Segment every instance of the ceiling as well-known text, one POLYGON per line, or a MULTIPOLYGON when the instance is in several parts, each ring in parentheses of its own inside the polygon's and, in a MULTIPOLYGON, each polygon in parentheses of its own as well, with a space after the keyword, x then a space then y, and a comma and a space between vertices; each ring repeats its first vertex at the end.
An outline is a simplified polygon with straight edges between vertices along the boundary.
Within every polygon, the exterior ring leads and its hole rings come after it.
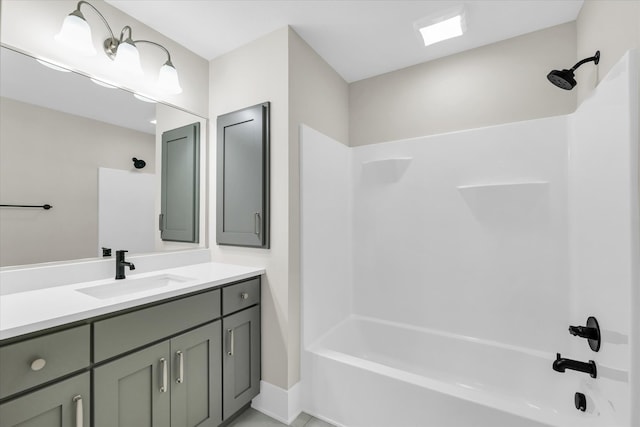
POLYGON ((289 25, 348 82, 355 81, 403 68, 545 28, 575 20, 584 0, 473 0, 463 1, 347 0, 295 0, 281 1, 259 0, 166 0, 160 1, 138 0, 105 0, 110 4, 177 42, 209 61, 282 27, 289 25), (467 31, 465 35, 427 47, 423 46, 412 24, 422 18, 437 14, 464 3, 467 31))

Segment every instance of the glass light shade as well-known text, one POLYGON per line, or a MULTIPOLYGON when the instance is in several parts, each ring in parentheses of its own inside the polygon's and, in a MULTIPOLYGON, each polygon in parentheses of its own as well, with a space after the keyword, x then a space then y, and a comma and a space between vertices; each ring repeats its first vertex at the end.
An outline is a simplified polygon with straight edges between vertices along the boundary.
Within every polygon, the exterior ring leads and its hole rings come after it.
POLYGON ((76 11, 66 17, 59 33, 55 36, 55 40, 65 46, 75 51, 88 56, 96 55, 96 51, 93 45, 90 26, 79 11, 76 11))
POLYGON ((159 72, 158 81, 158 89, 167 94, 177 94, 182 93, 182 89, 180 85, 178 76, 177 71, 170 62, 166 62, 161 68, 159 72))
POLYGON ((143 74, 138 50, 134 44, 128 40, 126 40, 118 45, 114 61, 114 66, 123 72, 135 76, 142 76, 143 74))

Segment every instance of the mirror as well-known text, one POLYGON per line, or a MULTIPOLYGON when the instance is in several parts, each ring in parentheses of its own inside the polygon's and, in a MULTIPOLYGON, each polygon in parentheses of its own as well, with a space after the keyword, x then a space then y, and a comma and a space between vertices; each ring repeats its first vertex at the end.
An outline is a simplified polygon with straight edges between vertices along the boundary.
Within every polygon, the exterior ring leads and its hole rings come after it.
MULTIPOLYGON (((51 206, 51 208, 0 206, 0 267, 101 257, 103 247, 129 250, 131 254, 204 247, 203 244, 162 242, 158 228, 158 216, 160 212, 161 142, 162 133, 195 122, 200 122, 201 156, 200 181, 205 174, 206 119, 165 104, 142 101, 129 92, 63 69, 52 69, 30 56, 2 46, 0 55, 0 205, 51 206)), ((204 220, 205 186, 201 185, 199 222, 204 220)), ((205 226, 200 226, 200 242, 204 242, 205 226)))

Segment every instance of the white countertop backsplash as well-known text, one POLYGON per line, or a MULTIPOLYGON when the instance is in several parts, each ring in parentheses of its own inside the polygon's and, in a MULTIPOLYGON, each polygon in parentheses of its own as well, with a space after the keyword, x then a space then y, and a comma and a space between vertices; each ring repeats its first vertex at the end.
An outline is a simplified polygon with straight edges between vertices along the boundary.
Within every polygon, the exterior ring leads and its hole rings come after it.
MULTIPOLYGON (((41 283, 25 283, 20 286, 20 280, 10 280, 5 284, 4 271, 0 273, 0 340, 9 338, 106 314, 120 310, 181 295, 264 274, 264 268, 208 262, 163 269, 151 269, 145 268, 142 272, 137 269, 142 258, 133 256, 129 259, 136 264, 135 272, 126 271, 127 278, 117 283, 125 283, 127 279, 131 280, 166 274, 185 277, 189 280, 157 288, 104 299, 99 299, 76 290, 114 282, 114 277, 90 281, 78 281, 77 278, 87 274, 68 276, 66 284, 60 283, 46 285, 41 283)), ((110 264, 111 273, 115 273, 115 261, 112 257, 110 264)))

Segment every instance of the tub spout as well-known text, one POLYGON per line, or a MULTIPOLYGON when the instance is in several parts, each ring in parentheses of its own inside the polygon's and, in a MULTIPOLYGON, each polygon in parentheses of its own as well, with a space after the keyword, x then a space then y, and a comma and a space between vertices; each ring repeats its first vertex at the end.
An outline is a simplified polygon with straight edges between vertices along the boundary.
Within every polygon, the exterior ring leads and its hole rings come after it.
POLYGON ((587 373, 593 378, 597 378, 597 370, 595 362, 591 360, 587 363, 574 360, 570 359, 562 358, 560 353, 557 353, 556 359, 553 363, 553 370, 564 373, 566 369, 587 373))

